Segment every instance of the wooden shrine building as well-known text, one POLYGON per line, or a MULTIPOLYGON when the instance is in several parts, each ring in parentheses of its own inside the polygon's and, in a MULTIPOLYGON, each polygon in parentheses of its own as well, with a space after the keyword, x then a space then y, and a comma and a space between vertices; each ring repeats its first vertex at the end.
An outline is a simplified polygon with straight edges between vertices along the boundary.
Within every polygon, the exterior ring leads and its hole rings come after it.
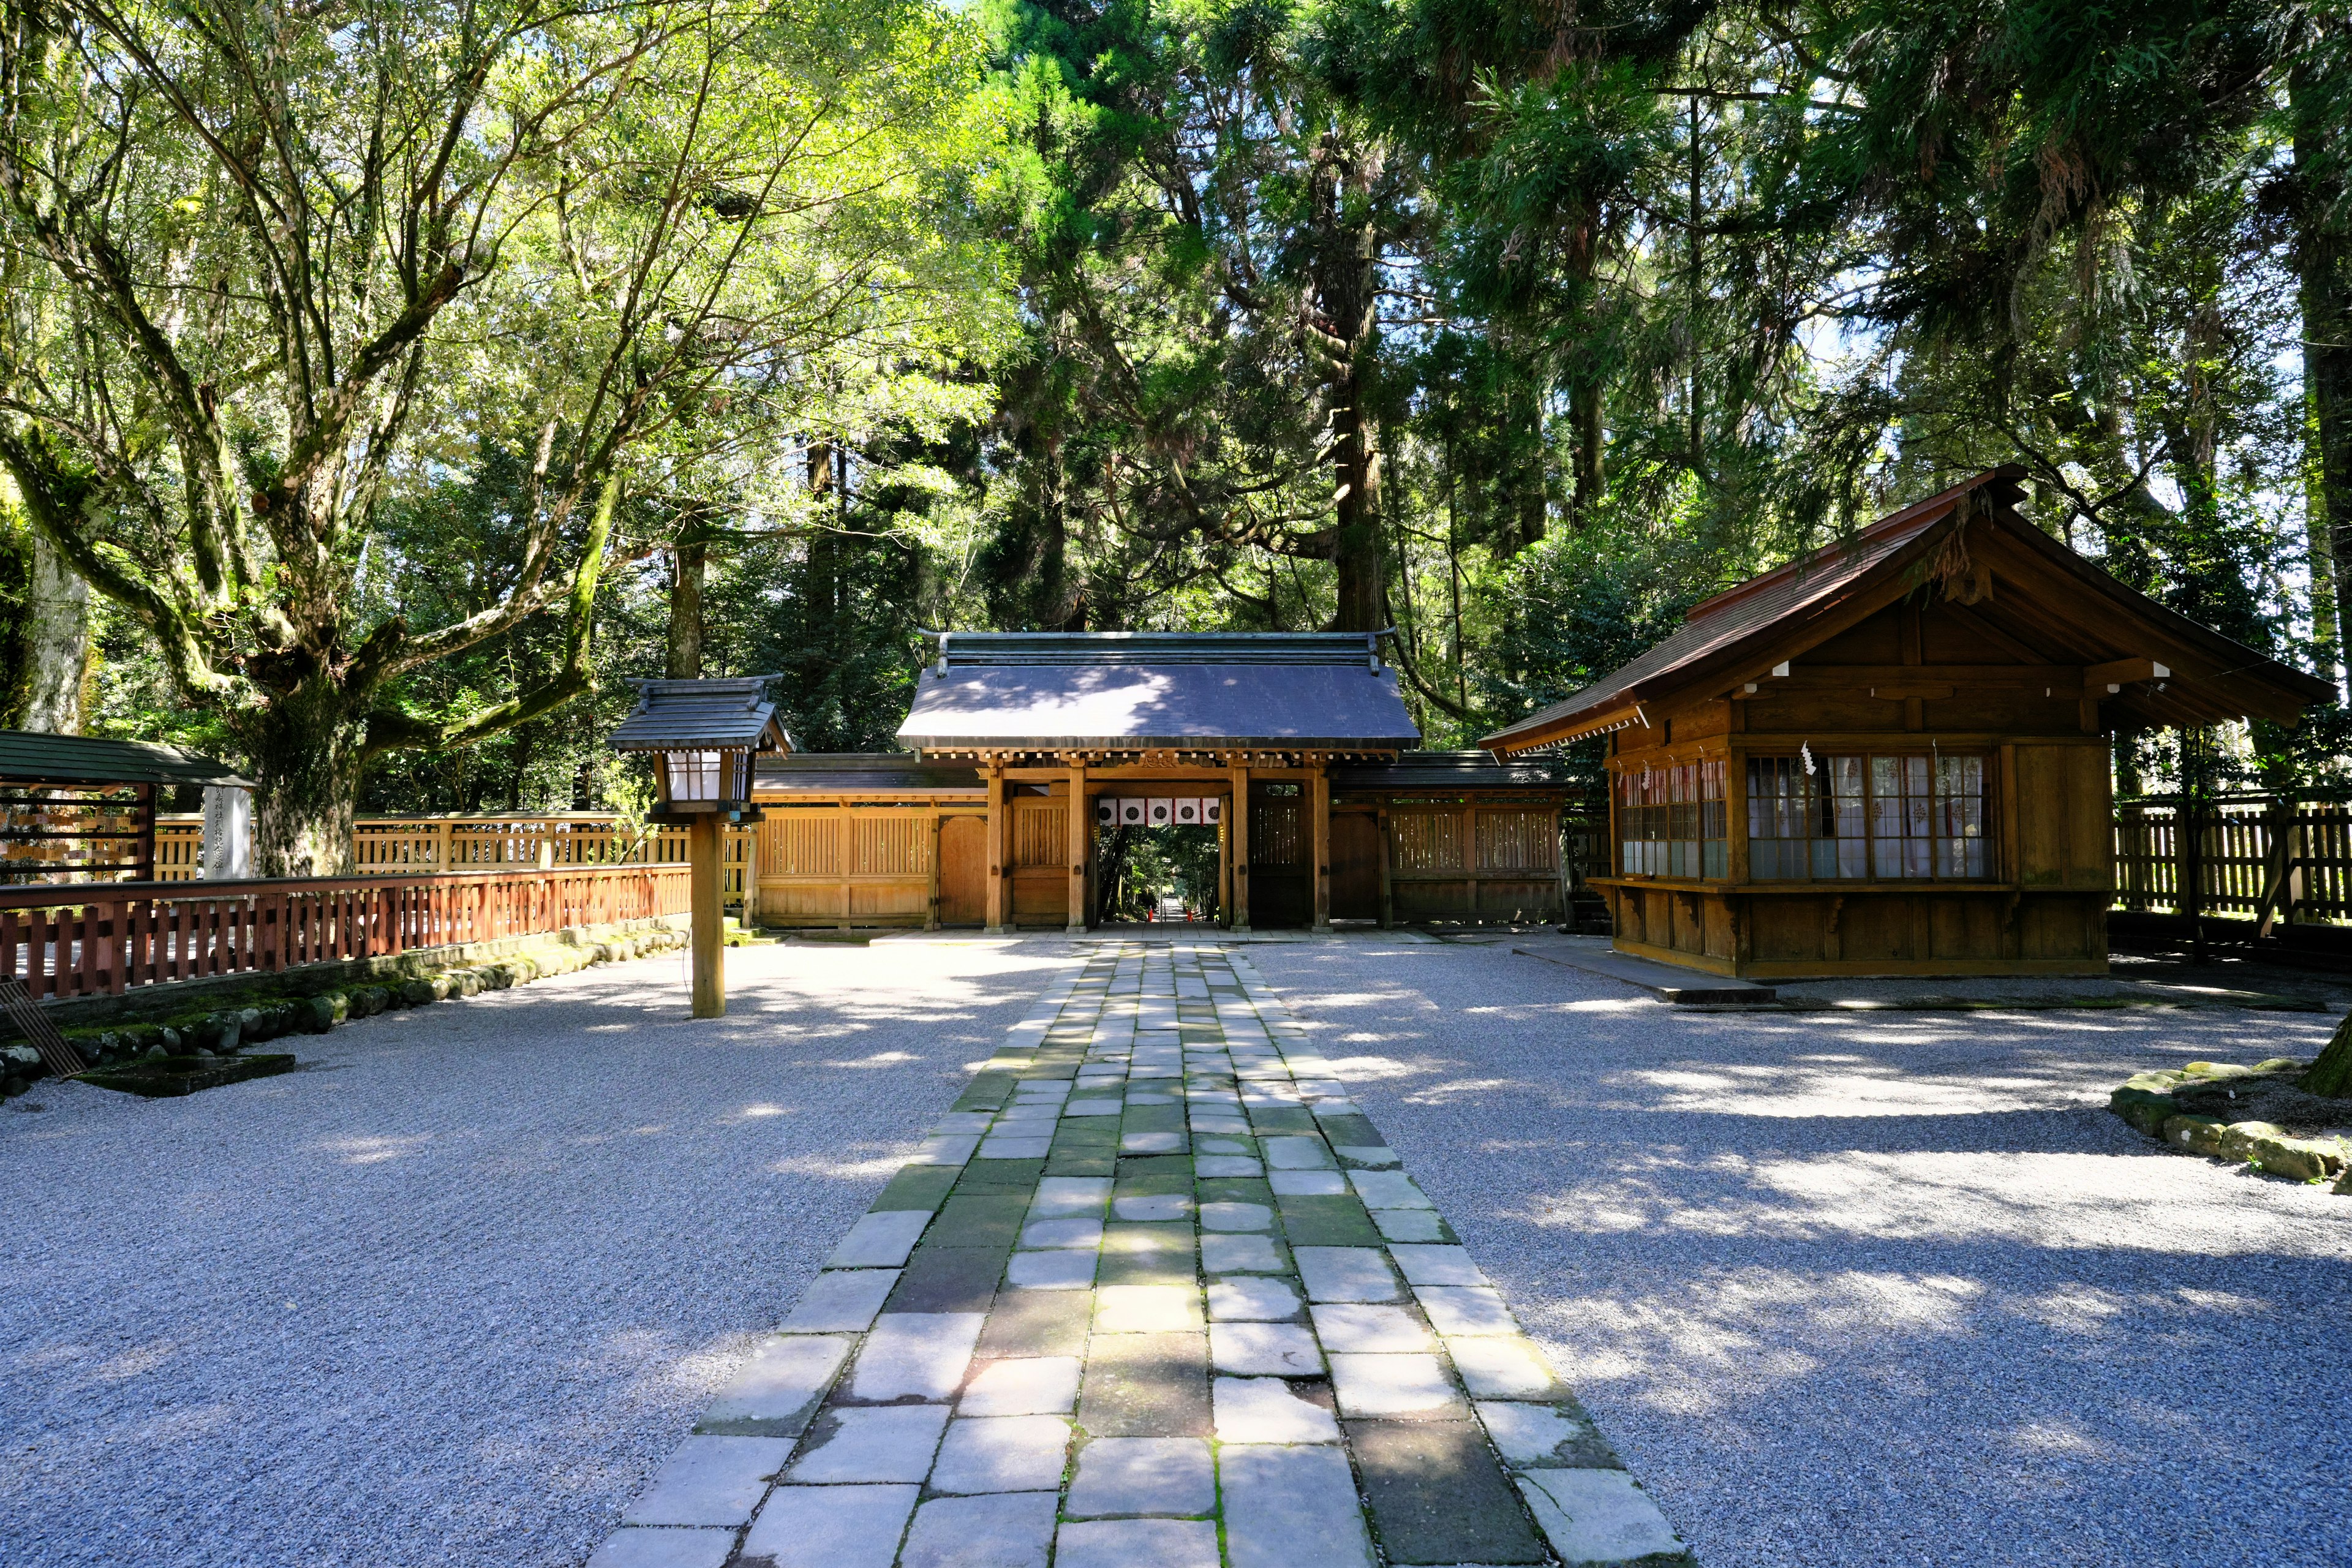
POLYGON ((1613 874, 1601 879, 1621 951, 1713 973, 1759 978, 1848 974, 2098 974, 2107 968, 2106 911, 2113 898, 2111 746, 2116 731, 2255 717, 2293 723, 2305 706, 2332 699, 2332 685, 2284 666, 2130 590, 2019 516, 2021 469, 2000 468, 1895 513, 1853 538, 1701 602, 1664 643, 1591 686, 1486 740, 1499 755, 1523 755, 1591 736, 1608 735, 1613 874))
POLYGON ((1139 634, 941 633, 936 661, 921 672, 896 753, 802 754, 760 758, 753 794, 763 813, 756 851, 757 918, 768 925, 878 925, 1086 928, 1097 922, 1102 889, 1097 836, 1119 824, 1214 829, 1219 846, 1218 919, 1233 927, 1558 919, 1566 900, 1557 826, 1567 791, 1543 759, 1502 763, 1485 753, 1424 753, 1375 634, 1139 634))

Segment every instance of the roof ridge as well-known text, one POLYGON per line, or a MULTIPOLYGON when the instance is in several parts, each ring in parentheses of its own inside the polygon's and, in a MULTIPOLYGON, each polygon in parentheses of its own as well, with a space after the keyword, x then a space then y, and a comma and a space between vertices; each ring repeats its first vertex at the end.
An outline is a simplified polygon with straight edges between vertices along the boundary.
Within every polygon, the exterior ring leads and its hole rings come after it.
POLYGON ((1693 605, 1685 614, 1684 625, 1688 626, 1763 589, 1803 574, 1809 569, 1824 569, 1838 564, 1843 557, 1910 526, 1929 526, 1943 510, 1972 491, 2002 479, 2013 483, 2026 474, 2018 465, 2003 465, 1983 471, 1962 483, 1913 503, 1871 523, 1850 535, 1803 552, 1776 567, 1693 605))

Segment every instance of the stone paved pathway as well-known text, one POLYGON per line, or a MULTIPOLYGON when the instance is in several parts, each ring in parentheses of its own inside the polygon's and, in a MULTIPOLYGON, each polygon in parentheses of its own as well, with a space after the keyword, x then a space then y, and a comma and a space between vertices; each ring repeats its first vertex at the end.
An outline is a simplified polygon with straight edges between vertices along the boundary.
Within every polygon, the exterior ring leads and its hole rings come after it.
POLYGON ((1681 1542, 1593 1430, 1456 1237, 1241 953, 1207 947, 1107 949, 1047 994, 846 1237, 789 1317, 635 1503, 590 1565, 593 1568, 1371 1568, 1371 1564, 1686 1563, 1681 1542))

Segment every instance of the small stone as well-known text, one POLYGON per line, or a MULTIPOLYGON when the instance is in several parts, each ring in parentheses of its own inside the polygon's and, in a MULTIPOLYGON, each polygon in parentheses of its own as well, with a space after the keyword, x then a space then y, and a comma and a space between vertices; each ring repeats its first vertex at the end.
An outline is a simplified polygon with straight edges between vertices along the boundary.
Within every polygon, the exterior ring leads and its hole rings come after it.
POLYGON ((1093 1439, 1082 1449, 1064 1511, 1073 1518, 1152 1514, 1181 1516, 1209 1513, 1215 1506, 1212 1459, 1208 1443, 1196 1437, 1101 1438, 1093 1439))

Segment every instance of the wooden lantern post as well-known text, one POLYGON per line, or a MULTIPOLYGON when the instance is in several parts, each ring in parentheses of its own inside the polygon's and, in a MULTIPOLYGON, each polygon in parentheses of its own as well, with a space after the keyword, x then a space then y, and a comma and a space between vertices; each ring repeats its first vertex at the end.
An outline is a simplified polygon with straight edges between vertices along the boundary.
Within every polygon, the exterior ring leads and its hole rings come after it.
MULTIPOLYGON (((762 692, 771 677, 639 681, 639 703, 612 737, 615 749, 656 753, 657 819, 688 822, 691 937, 691 1016, 713 1019, 725 1016, 724 945, 724 857, 728 826, 759 821, 761 814, 752 803, 753 759, 759 752, 793 750, 762 692)), ((746 888, 745 916, 751 917, 751 889, 746 888)))

